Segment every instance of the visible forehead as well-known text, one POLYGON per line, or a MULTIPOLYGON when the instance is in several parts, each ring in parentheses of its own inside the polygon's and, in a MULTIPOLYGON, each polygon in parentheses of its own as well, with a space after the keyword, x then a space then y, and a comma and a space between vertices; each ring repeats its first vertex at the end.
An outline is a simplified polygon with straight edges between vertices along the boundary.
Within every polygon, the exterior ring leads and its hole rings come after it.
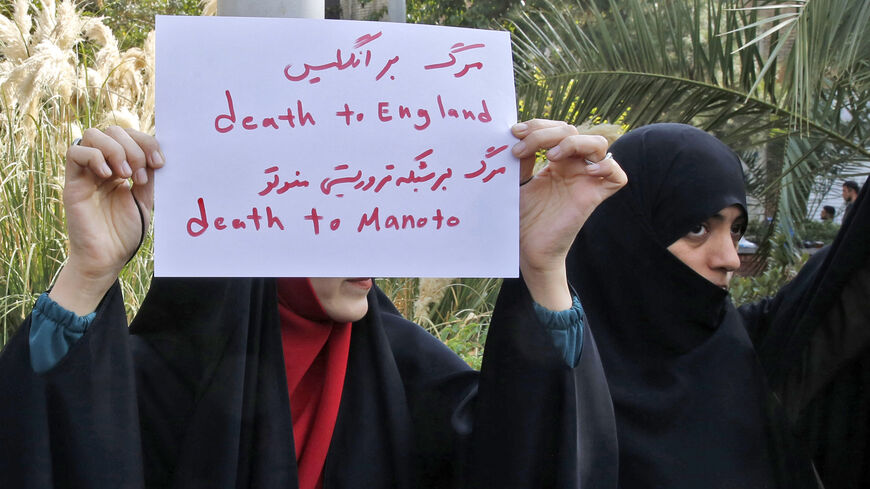
POLYGON ((731 222, 744 217, 744 212, 741 206, 737 205, 733 205, 724 208, 719 211, 712 216, 711 215, 711 219, 716 220, 728 221, 731 222))

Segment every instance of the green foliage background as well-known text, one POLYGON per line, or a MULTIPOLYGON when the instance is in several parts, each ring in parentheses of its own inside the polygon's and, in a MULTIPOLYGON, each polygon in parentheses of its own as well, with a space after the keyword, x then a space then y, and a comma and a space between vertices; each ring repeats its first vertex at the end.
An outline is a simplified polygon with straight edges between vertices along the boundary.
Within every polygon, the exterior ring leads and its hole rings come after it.
POLYGON ((106 24, 112 29, 119 41, 119 45, 122 50, 142 45, 148 33, 154 26, 154 16, 158 14, 165 15, 200 15, 201 9, 200 0, 139 0, 135 1, 115 0, 104 0, 100 2, 91 0, 83 4, 85 11, 103 17, 106 24))
MULTIPOLYGON (((627 128, 657 121, 684 121, 711 131, 742 152, 750 191, 762 204, 771 222, 758 237, 769 260, 765 272, 753 278, 736 280, 731 292, 736 302, 747 302, 775 292, 804 262, 795 243, 812 235, 827 240, 835 230, 808 223, 807 200, 813 182, 865 175, 870 150, 870 38, 867 34, 870 2, 855 0, 796 0, 794 14, 773 11, 774 20, 765 21, 757 10, 741 10, 747 3, 736 0, 569 0, 559 1, 539 0, 408 0, 407 11, 409 22, 509 29, 514 35, 516 75, 521 117, 552 117, 576 124, 611 122, 627 128), (762 35, 779 17, 790 23, 766 37, 762 35)), ((66 257, 61 198, 64 147, 80 128, 93 126, 114 115, 108 80, 62 104, 49 85, 36 114, 21 113, 0 72, 0 321, 2 345, 29 310, 37 294, 49 286, 66 257), (36 136, 23 137, 32 126, 36 136)), ((430 283, 411 278, 378 281, 407 317, 415 319, 461 354, 471 365, 478 366, 499 281, 484 279, 454 280, 432 291, 430 283), (420 306, 424 288, 432 300, 420 306)), ((199 15, 199 0, 86 0, 78 4, 80 14, 88 18, 102 17, 117 39, 118 51, 143 48, 155 14, 199 15)), ((151 279, 150 239, 121 276, 130 315, 134 313, 151 279)), ((78 75, 98 66, 103 46, 91 39, 81 39, 70 52, 78 75)), ((0 14, 12 19, 14 0, 0 0, 0 14)), ((47 2, 32 1, 28 10, 35 15, 47 2)), ((147 67, 136 67, 137 76, 148 76, 147 67)), ((104 67, 104 72, 115 73, 117 67, 104 67)), ((0 40, 0 53, 9 47, 0 40)), ((0 63, 11 60, 2 53, 0 63)))

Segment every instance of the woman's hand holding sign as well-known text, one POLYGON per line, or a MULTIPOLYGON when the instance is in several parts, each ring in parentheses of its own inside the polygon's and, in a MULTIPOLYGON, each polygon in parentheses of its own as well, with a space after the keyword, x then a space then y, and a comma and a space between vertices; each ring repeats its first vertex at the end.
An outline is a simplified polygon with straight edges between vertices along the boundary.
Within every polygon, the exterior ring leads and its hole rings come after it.
POLYGON ((79 143, 70 146, 67 153, 63 196, 69 240, 69 259, 50 294, 54 300, 71 311, 83 315, 92 312, 105 293, 116 279, 123 266, 136 250, 147 229, 154 201, 153 170, 163 166, 164 159, 156 139, 146 134, 113 126, 103 131, 88 128, 79 143))
POLYGON ((520 188, 520 267, 524 278, 535 301, 552 310, 566 310, 572 305, 565 272, 565 259, 576 234, 597 206, 627 183, 626 175, 618 164, 607 154, 607 140, 600 136, 579 135, 576 128, 563 122, 540 120, 532 120, 513 126, 512 133, 522 140, 513 147, 513 154, 521 159, 521 182, 525 182, 520 188), (547 149, 548 166, 532 176, 537 151, 547 149))

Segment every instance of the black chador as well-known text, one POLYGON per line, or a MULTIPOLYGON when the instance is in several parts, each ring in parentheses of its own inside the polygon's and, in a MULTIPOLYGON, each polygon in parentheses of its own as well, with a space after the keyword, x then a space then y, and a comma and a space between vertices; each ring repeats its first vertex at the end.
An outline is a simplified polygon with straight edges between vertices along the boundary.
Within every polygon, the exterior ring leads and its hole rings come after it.
MULTIPOLYGON (((29 319, 11 340, 0 358, 0 488, 292 488, 297 486, 291 418, 273 279, 156 279, 128 332, 120 288, 115 285, 101 302, 93 324, 59 364, 42 376, 32 373, 28 355, 29 319)), ((617 464, 614 416, 596 347, 587 327, 579 366, 569 369, 536 318, 528 292, 519 280, 506 280, 491 323, 482 371, 478 373, 420 327, 402 319, 380 291, 370 292, 368 315, 353 324, 347 370, 338 416, 324 468, 324 488, 615 488, 617 464)))
POLYGON ((747 208, 740 160, 726 145, 700 130, 679 124, 654 124, 630 132, 612 145, 612 154, 629 176, 628 186, 603 203, 583 227, 569 255, 569 278, 579 291, 600 351, 613 400, 619 441, 619 485, 621 489, 684 489, 771 488, 794 489, 818 486, 810 456, 828 489, 870 487, 868 455, 870 380, 867 357, 870 350, 870 242, 870 206, 864 189, 852 219, 848 219, 832 247, 814 256, 797 278, 774 298, 736 310, 726 291, 701 276, 669 252, 667 247, 725 207, 747 208))

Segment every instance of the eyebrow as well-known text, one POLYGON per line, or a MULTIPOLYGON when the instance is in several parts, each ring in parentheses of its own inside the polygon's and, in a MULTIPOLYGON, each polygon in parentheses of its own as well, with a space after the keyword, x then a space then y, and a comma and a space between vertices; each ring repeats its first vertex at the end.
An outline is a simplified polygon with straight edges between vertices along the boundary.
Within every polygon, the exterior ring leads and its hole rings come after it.
MULTIPOLYGON (((708 219, 718 221, 720 222, 725 221, 726 218, 722 214, 717 212, 717 213, 709 217, 708 219)), ((742 214, 736 218, 735 217, 734 223, 747 223, 747 218, 742 214)))

